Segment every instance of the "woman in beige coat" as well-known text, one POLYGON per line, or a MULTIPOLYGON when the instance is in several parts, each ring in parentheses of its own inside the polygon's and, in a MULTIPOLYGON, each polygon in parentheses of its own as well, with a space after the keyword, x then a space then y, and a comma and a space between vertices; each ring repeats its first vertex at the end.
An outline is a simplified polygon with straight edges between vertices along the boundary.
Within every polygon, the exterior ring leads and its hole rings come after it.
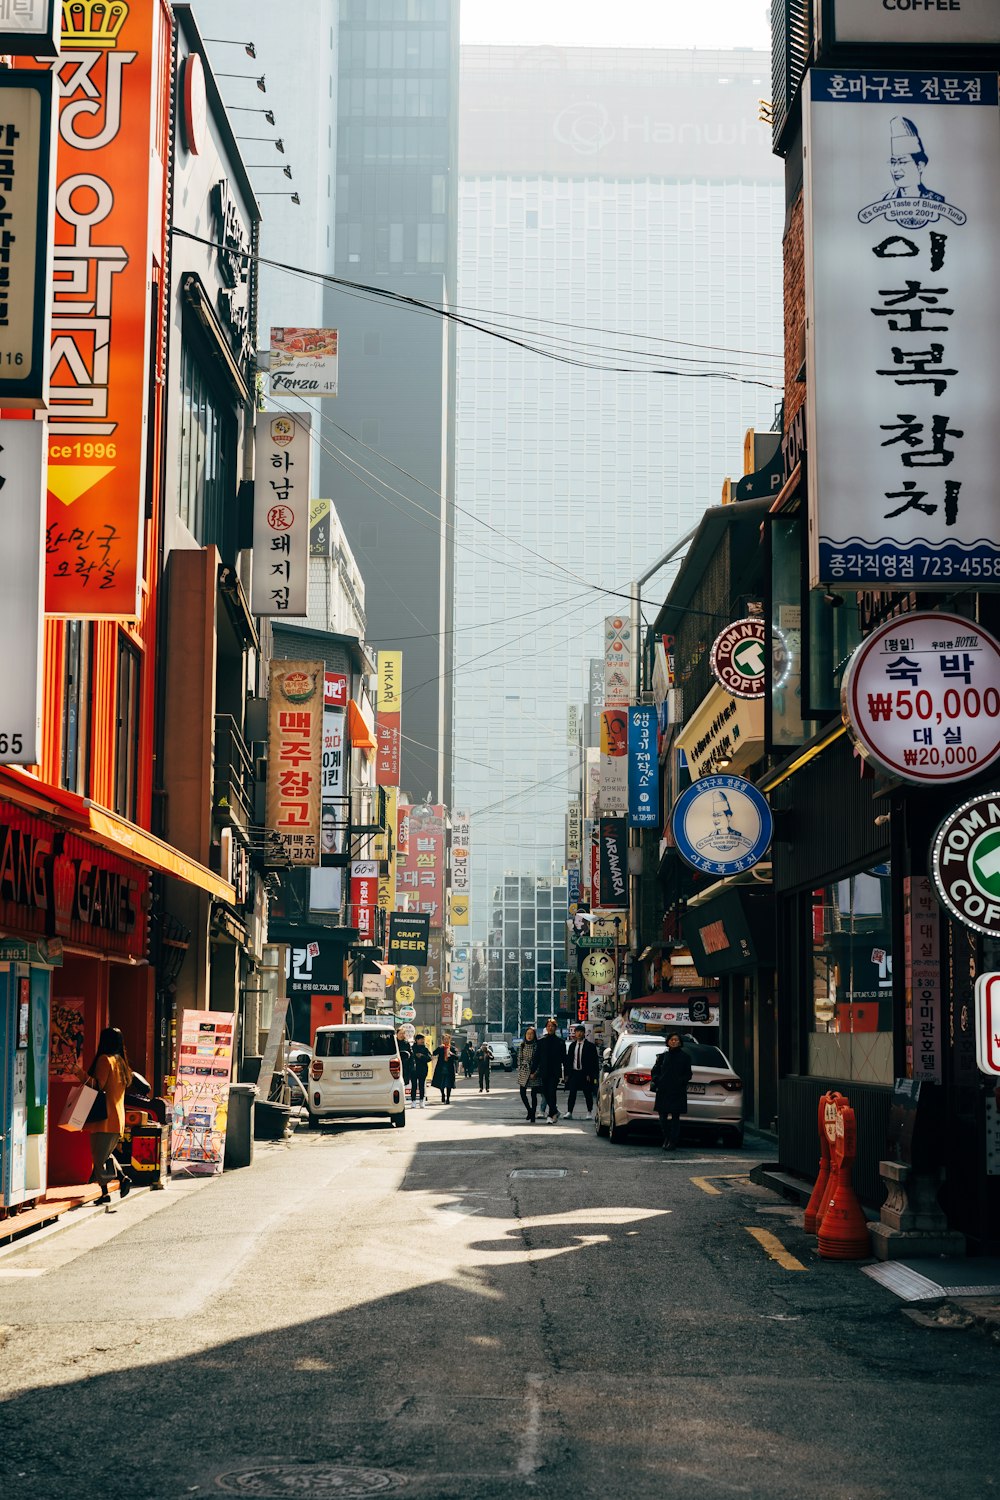
POLYGON ((88 1071, 77 1065, 76 1073, 81 1082, 88 1083, 104 1093, 106 1112, 102 1118, 87 1122, 84 1128, 89 1135, 93 1167, 91 1179, 102 1187, 101 1195, 96 1201, 100 1204, 110 1204, 108 1184, 118 1178, 121 1197, 125 1197, 132 1186, 127 1176, 119 1170, 112 1154, 125 1129, 124 1095, 132 1080, 133 1075, 126 1056, 123 1036, 119 1029, 107 1026, 101 1033, 95 1058, 88 1071))

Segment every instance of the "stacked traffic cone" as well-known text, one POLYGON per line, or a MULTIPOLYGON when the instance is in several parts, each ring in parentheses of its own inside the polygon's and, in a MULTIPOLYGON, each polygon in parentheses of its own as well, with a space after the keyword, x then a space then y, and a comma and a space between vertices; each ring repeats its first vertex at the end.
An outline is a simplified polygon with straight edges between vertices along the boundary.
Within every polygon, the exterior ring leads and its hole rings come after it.
POLYGON ((826 1111, 834 1096, 828 1092, 820 1097, 818 1107, 818 1131, 820 1146, 819 1172, 804 1214, 804 1230, 809 1233, 817 1233, 826 1201, 831 1168, 830 1157, 830 1144, 826 1129, 826 1111))

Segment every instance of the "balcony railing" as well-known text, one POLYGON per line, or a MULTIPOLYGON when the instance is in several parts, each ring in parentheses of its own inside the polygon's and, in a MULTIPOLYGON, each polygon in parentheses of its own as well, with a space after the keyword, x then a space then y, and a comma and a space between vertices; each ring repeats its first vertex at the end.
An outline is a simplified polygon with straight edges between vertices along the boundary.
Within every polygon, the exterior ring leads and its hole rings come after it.
POLYGON ((235 719, 229 715, 217 714, 215 718, 215 739, 213 805, 215 816, 236 825, 247 837, 253 824, 254 804, 254 764, 248 746, 235 719))

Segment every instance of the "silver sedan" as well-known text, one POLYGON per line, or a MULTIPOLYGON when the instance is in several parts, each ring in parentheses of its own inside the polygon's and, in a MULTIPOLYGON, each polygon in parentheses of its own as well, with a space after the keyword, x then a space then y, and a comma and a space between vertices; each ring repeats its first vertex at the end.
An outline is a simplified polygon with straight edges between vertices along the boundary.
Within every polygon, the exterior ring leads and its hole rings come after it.
MULTIPOLYGON (((597 1135, 609 1135, 612 1141, 624 1141, 634 1129, 654 1129, 659 1125, 654 1095, 650 1090, 651 1071, 656 1058, 665 1048, 665 1038, 640 1036, 621 1049, 601 1078, 594 1114, 597 1135)), ((681 1124, 721 1135, 737 1146, 742 1146, 744 1137, 743 1098, 742 1082, 720 1049, 714 1046, 685 1039, 684 1048, 692 1062, 692 1078, 688 1085, 688 1107, 681 1124)))

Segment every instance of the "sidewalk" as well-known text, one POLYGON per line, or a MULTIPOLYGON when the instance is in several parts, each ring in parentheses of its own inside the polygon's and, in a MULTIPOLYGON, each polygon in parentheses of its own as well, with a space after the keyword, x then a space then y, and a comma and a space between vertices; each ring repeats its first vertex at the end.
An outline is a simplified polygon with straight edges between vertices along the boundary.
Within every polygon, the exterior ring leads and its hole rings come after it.
MULTIPOLYGON (((31 1209, 8 1211, 8 1216, 0 1221, 0 1248, 33 1231, 54 1223, 67 1213, 96 1201, 102 1191, 99 1185, 90 1183, 49 1188, 31 1209)), ((116 1181, 110 1185, 110 1191, 118 1192, 118 1185, 116 1181)))

